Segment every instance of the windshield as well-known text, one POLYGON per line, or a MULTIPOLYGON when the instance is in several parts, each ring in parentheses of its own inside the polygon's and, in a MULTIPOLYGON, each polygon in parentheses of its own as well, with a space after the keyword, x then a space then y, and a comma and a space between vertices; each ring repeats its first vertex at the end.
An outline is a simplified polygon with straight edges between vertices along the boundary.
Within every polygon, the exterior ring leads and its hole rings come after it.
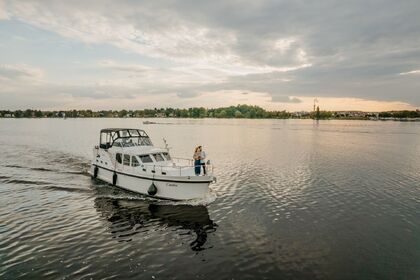
POLYGON ((101 131, 100 144, 100 148, 107 149, 113 146, 120 147, 145 146, 153 146, 152 142, 147 134, 143 130, 133 129, 106 129, 101 131))
POLYGON ((151 146, 152 144, 149 138, 139 137, 132 137, 128 138, 118 138, 118 139, 114 141, 113 146, 120 147, 124 147, 143 146, 151 146))
POLYGON ((157 153, 153 154, 153 156, 157 162, 164 161, 165 160, 161 154, 160 153, 157 153))
POLYGON ((169 153, 165 152, 163 153, 162 153, 164 157, 165 157, 167 161, 170 161, 171 159, 171 155, 170 157, 169 153))
POLYGON ((139 155, 139 157, 142 163, 152 163, 153 161, 151 157, 149 156, 151 155, 139 155))

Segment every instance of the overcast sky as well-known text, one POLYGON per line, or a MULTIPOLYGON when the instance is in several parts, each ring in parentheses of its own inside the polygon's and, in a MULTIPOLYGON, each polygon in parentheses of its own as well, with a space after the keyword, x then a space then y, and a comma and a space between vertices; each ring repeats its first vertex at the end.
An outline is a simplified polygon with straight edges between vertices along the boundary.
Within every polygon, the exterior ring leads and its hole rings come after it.
POLYGON ((318 99, 321 109, 338 110, 369 110, 412 109, 420 107, 420 1, 279 1, 196 1, 46 1, 0 1, 0 109, 38 108, 43 109, 135 109, 159 107, 189 107, 193 106, 216 107, 240 104, 251 104, 278 110, 311 110, 314 98, 318 99))

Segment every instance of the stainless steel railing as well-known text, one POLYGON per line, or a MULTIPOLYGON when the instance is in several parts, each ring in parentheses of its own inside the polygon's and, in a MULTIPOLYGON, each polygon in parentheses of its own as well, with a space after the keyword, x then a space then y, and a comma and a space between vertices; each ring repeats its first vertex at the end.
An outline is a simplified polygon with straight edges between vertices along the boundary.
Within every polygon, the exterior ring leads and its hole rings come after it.
MULTIPOLYGON (((138 166, 148 173, 150 172, 151 173, 159 175, 176 176, 195 176, 195 171, 194 168, 196 167, 192 164, 187 164, 189 165, 174 165, 170 166, 154 165, 148 165, 138 166)), ((206 171, 206 175, 209 176, 213 176, 214 166, 210 164, 206 165, 205 164, 206 171)), ((203 173, 201 166, 200 167, 200 173, 203 173)))

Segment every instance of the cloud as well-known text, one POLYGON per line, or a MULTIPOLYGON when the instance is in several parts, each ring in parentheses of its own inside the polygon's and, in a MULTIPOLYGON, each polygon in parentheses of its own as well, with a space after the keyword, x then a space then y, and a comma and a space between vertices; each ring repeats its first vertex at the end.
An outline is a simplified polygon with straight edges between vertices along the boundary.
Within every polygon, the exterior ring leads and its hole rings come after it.
POLYGON ((98 65, 101 67, 110 69, 118 71, 136 73, 143 73, 151 70, 153 68, 142 65, 135 64, 137 65, 131 64, 123 64, 117 63, 111 60, 101 60, 103 61, 99 61, 98 65))
POLYGON ((285 96, 279 95, 274 95, 276 96, 272 96, 272 102, 287 103, 301 103, 302 101, 301 99, 294 97, 285 96))
MULTIPOLYGON (((95 51, 105 45, 116 48, 94 65, 65 65, 75 72, 85 66, 92 72, 99 71, 89 85, 80 74, 67 83, 62 84, 41 72, 37 73, 23 65, 13 64, 16 69, 0 68, 0 78, 7 79, 41 80, 45 82, 44 90, 68 92, 72 98, 91 98, 96 99, 121 98, 134 99, 140 96, 159 95, 182 99, 185 103, 205 92, 232 94, 251 99, 251 95, 237 95, 236 92, 258 92, 264 94, 276 105, 297 104, 305 97, 356 98, 365 100, 398 101, 420 106, 419 81, 411 77, 419 72, 417 63, 420 57, 420 39, 418 35, 420 7, 419 1, 406 1, 403 6, 397 1, 386 0, 377 5, 358 1, 347 2, 328 0, 320 2, 272 1, 162 1, 49 1, 0 1, 0 19, 23 22, 32 27, 52 32, 80 45, 86 44, 95 51), (135 54, 133 61, 118 61, 122 53, 135 54)), ((31 82, 26 84, 13 84, 14 92, 27 90, 31 82)))
POLYGON ((183 92, 178 92, 176 93, 177 97, 182 98, 191 98, 199 96, 199 93, 198 92, 190 91, 181 91, 183 92))
POLYGON ((420 70, 413 70, 411 71, 399 73, 399 75, 407 75, 420 74, 420 70))
POLYGON ((116 2, 108 1, 97 3, 93 1, 87 3, 83 1, 76 1, 72 4, 65 2, 58 3, 54 1, 34 1, 20 2, 8 1, 6 7, 9 12, 17 18, 34 26, 55 32, 67 38, 74 38, 87 43, 108 43, 125 50, 153 57, 161 57, 178 61, 214 61, 226 61, 234 59, 225 47, 225 43, 235 39, 228 34, 215 32, 207 27, 195 24, 179 17, 171 11, 163 8, 155 10, 146 3, 142 5, 131 5, 126 2, 116 6, 116 2))
POLYGON ((0 0, 0 20, 5 20, 9 19, 9 16, 6 10, 5 9, 3 1, 0 0))
POLYGON ((11 80, 22 79, 38 80, 44 77, 44 72, 42 69, 34 67, 24 64, 0 64, 0 77, 11 80))

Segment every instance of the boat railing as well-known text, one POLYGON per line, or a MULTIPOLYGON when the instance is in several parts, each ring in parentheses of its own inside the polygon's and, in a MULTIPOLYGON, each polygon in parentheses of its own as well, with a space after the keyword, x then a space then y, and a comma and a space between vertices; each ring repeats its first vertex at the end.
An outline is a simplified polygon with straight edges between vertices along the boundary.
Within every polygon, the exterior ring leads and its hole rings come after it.
POLYGON ((186 158, 176 157, 172 157, 172 162, 176 163, 176 164, 188 166, 192 166, 194 165, 194 161, 192 159, 186 158))
MULTIPOLYGON (((141 167, 145 172, 149 173, 149 172, 157 175, 178 176, 195 176, 195 169, 194 171, 195 166, 193 165, 178 165, 174 164, 174 165, 165 166, 161 165, 145 165, 141 167)), ((213 174, 214 166, 210 164, 206 164, 205 166, 206 170, 206 175, 208 176, 212 176, 213 174)), ((200 165, 200 173, 202 173, 201 167, 200 165)))

